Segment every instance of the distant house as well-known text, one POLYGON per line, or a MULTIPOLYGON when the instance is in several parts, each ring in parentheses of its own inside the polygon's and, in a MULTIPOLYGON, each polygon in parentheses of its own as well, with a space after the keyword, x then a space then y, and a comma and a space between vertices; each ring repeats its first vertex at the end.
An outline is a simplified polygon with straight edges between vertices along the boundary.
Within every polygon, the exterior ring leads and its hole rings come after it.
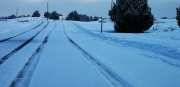
POLYGON ((168 17, 161 17, 163 18, 159 18, 162 19, 168 19, 168 17))
POLYGON ((62 20, 63 20, 63 15, 61 14, 59 14, 59 19, 62 20))

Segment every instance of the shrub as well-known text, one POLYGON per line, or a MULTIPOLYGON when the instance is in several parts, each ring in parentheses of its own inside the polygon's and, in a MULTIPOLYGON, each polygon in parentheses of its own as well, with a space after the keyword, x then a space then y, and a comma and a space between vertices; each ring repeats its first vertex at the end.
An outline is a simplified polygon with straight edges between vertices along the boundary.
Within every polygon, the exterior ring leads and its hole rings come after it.
POLYGON ((143 32, 147 30, 153 25, 154 19, 154 18, 151 12, 151 7, 150 9, 147 2, 149 1, 145 0, 116 0, 116 4, 115 2, 114 5, 112 9, 112 10, 109 11, 109 15, 111 20, 114 21, 114 28, 116 32, 121 32, 134 33, 143 32))
POLYGON ((38 10, 34 12, 32 16, 33 17, 40 17, 40 14, 38 10))
POLYGON ((177 9, 177 14, 176 18, 179 26, 180 28, 180 5, 179 8, 175 8, 177 9))
POLYGON ((46 12, 45 11, 44 16, 46 19, 48 17, 49 18, 51 14, 52 13, 46 12))
POLYGON ((59 14, 55 11, 53 11, 50 16, 50 19, 59 20, 59 14))
POLYGON ((14 15, 8 16, 8 19, 13 19, 17 17, 13 14, 14 15))
POLYGON ((69 14, 66 18, 66 20, 69 20, 80 21, 80 18, 78 13, 76 12, 78 11, 73 11, 70 13, 69 14))

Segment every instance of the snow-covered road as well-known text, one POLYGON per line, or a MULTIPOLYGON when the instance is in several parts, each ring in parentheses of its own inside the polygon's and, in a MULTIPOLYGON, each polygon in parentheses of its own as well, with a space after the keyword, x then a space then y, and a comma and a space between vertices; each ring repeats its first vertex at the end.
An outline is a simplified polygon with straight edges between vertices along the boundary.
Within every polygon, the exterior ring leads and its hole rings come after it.
MULTIPOLYGON (((127 36, 120 37, 114 34, 110 35, 106 33, 105 34, 97 33, 97 26, 92 24, 93 25, 88 25, 84 23, 79 22, 65 21, 50 21, 48 22, 44 21, 40 21, 33 23, 28 26, 22 27, 25 29, 19 29, 9 32, 0 35, 0 87, 180 87, 180 69, 179 52, 179 48, 175 49, 175 47, 178 47, 178 39, 172 40, 169 37, 162 40, 168 39, 173 43, 173 47, 170 44, 162 45, 157 42, 153 42, 150 38, 154 38, 156 36, 149 34, 148 36, 150 41, 142 41, 145 39, 131 39, 127 36), (156 50, 158 51, 152 51, 156 48, 154 44, 156 44, 160 49, 161 45, 164 51, 156 50), (175 51, 168 53, 167 54, 166 49, 175 51)), ((106 28, 110 28, 110 26, 106 24, 106 28)))
POLYGON ((22 77, 19 74, 23 69, 29 61, 31 57, 36 51, 36 50, 38 47, 42 42, 49 31, 51 28, 52 30, 52 25, 51 23, 47 23, 43 25, 38 27, 37 29, 30 31, 25 34, 23 34, 19 36, 12 38, 4 42, 1 44, 9 42, 9 44, 3 47, 2 45, 1 49, 5 49, 1 51, 1 54, 6 54, 7 56, 1 58, 0 73, 1 76, 0 81, 0 87, 5 87, 9 85, 13 86, 17 83, 13 81, 17 81, 15 80, 22 77), (4 51, 7 47, 8 51, 4 51), (49 25, 49 26, 46 25, 50 24, 49 25), (10 51, 9 52, 9 53, 6 52, 10 51))
POLYGON ((38 66, 36 71, 32 79, 32 83, 31 83, 30 87, 110 87, 110 86, 107 81, 103 79, 100 74, 96 71, 95 70, 86 59, 68 40, 63 31, 63 26, 61 23, 57 23, 57 25, 55 29, 50 36, 46 46, 41 56, 41 59, 38 66))

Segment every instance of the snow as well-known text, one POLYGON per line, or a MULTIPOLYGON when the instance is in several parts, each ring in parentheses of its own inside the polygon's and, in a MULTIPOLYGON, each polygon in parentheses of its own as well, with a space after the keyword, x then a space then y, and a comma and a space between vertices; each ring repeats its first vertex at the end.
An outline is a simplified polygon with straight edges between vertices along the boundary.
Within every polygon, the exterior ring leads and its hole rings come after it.
POLYGON ((15 30, 20 30, 26 28, 27 26, 30 27, 34 25, 34 24, 38 24, 36 23, 37 21, 36 22, 32 21, 29 21, 32 19, 30 18, 21 18, 19 19, 11 19, 7 21, 0 21, 0 36, 5 33, 12 32, 17 31, 15 30), (24 21, 27 20, 30 22, 20 22, 23 21, 24 21))
POLYGON ((103 23, 103 33, 100 33, 100 25, 99 21, 91 22, 63 21, 55 21, 51 20, 48 22, 42 18, 34 19, 30 17, 28 18, 22 18, 18 20, 16 19, 6 21, 0 21, 0 62, 2 62, 0 65, 0 87, 70 87, 180 87, 180 41, 180 29, 177 25, 177 21, 174 19, 157 19, 149 30, 144 33, 138 33, 134 34, 130 33, 115 33, 113 29, 113 23, 106 18, 106 23, 103 23), (21 22, 27 20, 29 22, 21 22), (26 42, 23 46, 22 44, 26 42), (15 48, 19 49, 14 50, 15 48))
MULTIPOLYGON (((0 87, 4 87, 8 86, 11 82, 16 76, 23 67, 28 60, 31 56, 37 47, 41 42, 41 40, 46 34, 47 30, 40 33, 40 35, 33 39, 35 40, 31 41, 33 42, 28 44, 20 50, 1 65, 0 66, 0 71, 4 71, 2 72, 0 72, 1 77, 0 80, 1 83, 0 83, 0 87)), ((23 35, 19 37, 11 39, 9 42, 10 43, 14 43, 16 41, 20 40, 20 41, 16 43, 23 43, 23 41, 27 38, 31 37, 32 33, 35 33, 33 32, 28 32, 31 34, 26 34, 25 36, 23 35)), ((11 46, 11 44, 6 44, 6 45, 2 47, 0 48, 11 46)), ((4 52, 1 52, 1 54, 4 54, 4 52)), ((49 28, 51 28, 50 26, 49 28)))
POLYGON ((90 23, 79 23, 74 22, 77 27, 89 35, 95 37, 97 37, 104 40, 109 41, 112 43, 117 44, 122 44, 132 46, 143 49, 157 52, 170 57, 176 59, 180 60, 180 53, 179 55, 180 49, 180 45, 179 47, 180 41, 180 34, 179 36, 180 31, 176 21, 175 19, 169 20, 171 22, 167 22, 167 20, 162 21, 164 22, 163 24, 159 24, 159 23, 161 20, 162 19, 158 20, 157 25, 155 21, 155 23, 145 34, 143 33, 134 34, 120 33, 114 33, 113 28, 113 23, 108 22, 107 24, 104 24, 103 29, 103 34, 100 34, 100 24, 96 22, 90 23), (174 30, 172 31, 164 31, 168 29, 169 30, 170 27, 171 28, 174 30), (160 26, 162 27, 159 27, 160 26), (156 30, 153 30, 154 29, 156 30))
MULTIPOLYGON (((33 29, 32 31, 26 32, 29 34, 24 34, 20 36, 22 37, 12 38, 11 40, 1 43, 0 44, 1 44, 0 47, 2 48, 6 47, 7 48, 2 51, 4 52, 1 52, 0 56, 1 58, 7 54, 8 53, 12 51, 12 49, 15 49, 16 48, 23 43, 27 41, 25 40, 33 36, 32 32, 33 33, 35 33, 41 29, 41 28, 37 29, 33 29)), ((0 37, 7 39, 5 38, 8 38, 10 34, 11 36, 14 35, 12 36, 17 35, 21 32, 23 32, 29 30, 29 28, 24 28, 24 29, 20 31, 20 30, 16 32, 16 31, 12 33, 4 34, 0 37)), ((44 24, 41 26, 45 26, 45 22, 44 24)))
MULTIPOLYGON (((114 72, 117 74, 126 81, 124 84, 131 84, 132 86, 139 87, 152 87, 156 86, 161 87, 168 87, 173 86, 177 87, 180 85, 179 83, 180 79, 179 75, 180 71, 179 68, 180 61, 173 58, 170 58, 160 54, 152 52, 147 49, 142 51, 142 49, 138 49, 134 47, 132 47, 128 45, 110 42, 117 39, 114 39, 114 37, 118 38, 120 36, 118 35, 113 33, 113 34, 104 33, 104 31, 102 35, 97 29, 95 32, 95 28, 91 25, 84 23, 75 22, 75 24, 79 24, 79 26, 85 26, 80 28, 81 27, 70 26, 69 22, 65 22, 66 28, 69 36, 82 48, 92 55, 96 59, 98 59, 95 61, 100 61, 101 64, 105 64, 112 72, 113 74, 114 72), (84 31, 79 31, 83 29, 88 29, 84 31), (94 32, 93 30, 89 29, 94 29, 94 32), (111 39, 108 38, 111 37, 111 39), (106 44, 104 42, 105 40, 106 44), (74 28, 69 28, 72 27, 74 28), (93 42, 94 44, 91 43, 93 42)), ((136 37, 140 34, 130 34, 129 33, 128 37, 124 37, 124 40, 133 40, 137 41, 142 39, 144 39, 140 37, 136 37), (134 39, 134 37, 136 38, 138 39, 134 39)), ((148 40, 144 40, 146 41, 141 41, 141 45, 143 42, 150 43, 148 40)), ((178 45, 173 46, 177 48, 178 45)), ((157 40, 154 42, 159 43, 157 40)), ((123 38, 123 35, 119 35, 122 36, 123 38)))
POLYGON ((97 72, 93 70, 93 68, 83 56, 76 48, 75 49, 71 43, 70 44, 66 37, 63 33, 63 28, 61 23, 57 23, 57 27, 56 28, 52 33, 42 55, 41 58, 39 66, 38 65, 37 70, 34 75, 30 87, 110 87, 105 80, 103 80, 97 72), (58 37, 59 37, 59 39, 55 38, 58 37), (41 79, 43 78, 44 80, 41 79))

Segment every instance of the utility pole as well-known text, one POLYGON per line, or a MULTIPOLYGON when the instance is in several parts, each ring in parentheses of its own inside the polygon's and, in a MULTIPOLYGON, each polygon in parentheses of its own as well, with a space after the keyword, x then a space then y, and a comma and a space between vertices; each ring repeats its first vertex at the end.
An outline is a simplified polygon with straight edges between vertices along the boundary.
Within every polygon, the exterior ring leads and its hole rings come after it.
POLYGON ((101 19, 101 33, 102 33, 103 21, 103 19, 101 19))
POLYGON ((113 7, 113 0, 111 0, 111 11, 113 7))
POLYGON ((49 17, 48 8, 49 10, 48 2, 47 3, 47 22, 49 17))
POLYGON ((18 18, 18 8, 17 6, 16 13, 16 18, 18 18))

